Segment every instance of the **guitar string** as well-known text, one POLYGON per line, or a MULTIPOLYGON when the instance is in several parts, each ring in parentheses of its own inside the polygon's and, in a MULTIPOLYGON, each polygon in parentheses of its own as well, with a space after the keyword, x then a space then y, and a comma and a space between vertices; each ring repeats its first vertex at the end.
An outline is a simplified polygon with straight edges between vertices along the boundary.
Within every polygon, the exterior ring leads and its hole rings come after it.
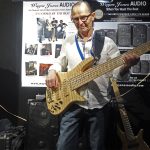
MULTIPOLYGON (((118 65, 120 66, 124 63, 121 58, 122 58, 122 55, 120 56, 108 61, 110 63, 108 64, 107 62, 103 64, 102 64, 104 71, 103 69, 104 74, 103 72, 104 75, 106 71, 107 73, 107 68, 110 70, 115 67, 116 69, 115 65, 116 67, 116 64, 112 63, 116 60, 117 64, 118 67, 118 65), (109 67, 111 68, 108 68, 109 67)), ((70 82, 72 83, 68 82, 72 85, 73 83, 74 81, 74 86, 70 86, 72 87, 70 88, 74 88, 78 87, 78 84, 77 79, 78 79, 80 75, 79 74, 76 78, 76 76, 69 80, 73 82, 70 82), (74 79, 76 80, 71 80, 74 79)), ((90 70, 86 70, 88 71, 82 74, 81 75, 82 78, 80 78, 80 83, 81 81, 81 79, 85 79, 90 76, 91 69, 88 69, 90 70)), ((140 48, 135 48, 135 53, 140 54, 142 53, 141 48, 147 49, 145 51, 149 50, 145 47, 147 46, 142 46, 144 45, 140 46, 140 48)), ((128 51, 127 54, 134 53, 133 51, 128 51)), ((102 72, 102 69, 98 66, 96 69, 100 69, 100 72, 102 72)), ((95 70, 93 76, 96 76, 97 73, 96 72, 95 70)), ((83 84, 87 82, 88 81, 83 80, 82 82, 83 84)), ((147 45, 150 44, 149 42, 147 45)), ((92 69, 94 70, 96 68, 92 69)))
MULTIPOLYGON (((106 63, 109 63, 107 62, 103 64, 102 65, 101 63, 101 68, 99 68, 100 66, 97 66, 93 69, 97 68, 102 70, 100 70, 101 72, 104 71, 102 72, 106 71, 106 72, 108 71, 104 69, 108 68, 110 66, 114 66, 115 68, 116 64, 114 65, 113 61, 115 61, 115 59, 118 63, 121 62, 122 64, 122 58, 121 60, 122 55, 119 56, 114 58, 110 60, 109 61, 110 65, 106 63), (104 70, 101 69, 102 67, 103 65, 104 70)), ((150 42, 149 41, 146 45, 144 44, 140 45, 140 46, 135 48, 133 52, 132 50, 127 52, 127 54, 134 53, 134 52, 138 54, 139 55, 143 53, 143 48, 145 52, 148 51, 149 51, 147 47, 150 46, 150 42), (142 52, 141 50, 142 48, 142 52)), ((90 75, 90 69, 88 72, 88 69, 85 73, 81 74, 78 76, 77 77, 78 79, 79 77, 79 76, 83 79, 85 79, 85 77, 89 77, 90 75)), ((78 83, 75 75, 75 77, 72 78, 71 83, 75 85, 71 87, 73 88, 73 89, 77 87, 78 87, 78 83), (76 80, 73 80, 74 79, 76 80)), ((83 85, 85 81, 86 82, 88 81, 82 80, 83 85)), ((109 69, 112 70, 112 67, 109 69)), ((94 77, 96 74, 93 74, 94 77)), ((97 71, 92 70, 95 72, 97 71)))
POLYGON ((94 78, 94 76, 97 76, 98 78, 99 74, 97 74, 97 71, 102 75, 112 70, 118 66, 118 67, 122 65, 119 64, 124 64, 124 62, 121 58, 121 56, 118 57, 114 58, 102 64, 95 66, 94 67, 89 69, 85 72, 83 72, 83 73, 79 75, 74 77, 70 80, 72 84, 70 85, 74 84, 75 85, 71 87, 74 88, 78 87, 78 83, 77 80, 80 76, 80 79, 79 79, 82 83, 87 82, 88 82, 89 75, 90 76, 94 78), (92 74, 91 76, 91 69, 93 73, 92 74), (109 68, 109 71, 107 71, 107 68, 109 68), (112 62, 115 61, 115 63, 112 62), (109 61, 109 65, 108 63, 109 61))

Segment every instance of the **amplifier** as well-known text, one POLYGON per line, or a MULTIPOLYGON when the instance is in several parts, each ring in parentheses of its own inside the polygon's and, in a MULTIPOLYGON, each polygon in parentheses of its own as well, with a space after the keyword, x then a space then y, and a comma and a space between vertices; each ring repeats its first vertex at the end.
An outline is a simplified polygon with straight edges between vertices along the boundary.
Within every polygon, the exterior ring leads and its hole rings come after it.
POLYGON ((29 100, 28 114, 28 124, 27 128, 26 145, 26 150, 56 150, 56 144, 59 133, 59 118, 60 117, 51 115, 47 108, 46 102, 45 101, 37 100, 29 100))

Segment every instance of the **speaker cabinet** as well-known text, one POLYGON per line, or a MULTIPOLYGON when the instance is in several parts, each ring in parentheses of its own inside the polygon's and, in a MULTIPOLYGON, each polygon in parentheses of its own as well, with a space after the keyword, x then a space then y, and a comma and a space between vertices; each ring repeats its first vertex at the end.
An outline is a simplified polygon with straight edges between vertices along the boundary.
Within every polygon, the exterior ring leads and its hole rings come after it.
POLYGON ((137 46, 141 44, 146 42, 147 40, 147 26, 144 24, 134 24, 133 27, 133 46, 137 46))
POLYGON ((59 122, 58 117, 54 116, 53 117, 47 109, 46 103, 42 101, 36 101, 34 100, 29 102, 28 121, 27 130, 26 149, 29 150, 56 150, 56 144, 58 136, 58 127, 59 129, 58 122, 59 122))
POLYGON ((102 36, 105 36, 105 30, 104 29, 100 29, 98 33, 102 36))
POLYGON ((116 43, 117 41, 117 33, 115 29, 100 29, 99 32, 100 35, 109 37, 110 38, 116 43))
POLYGON ((147 74, 148 72, 149 74, 149 61, 147 60, 141 60, 141 73, 147 74))
POLYGON ((141 63, 140 60, 137 64, 131 67, 132 71, 132 73, 141 73, 141 63))
POLYGON ((126 47, 130 47, 131 45, 131 25, 129 24, 118 24, 118 46, 126 47))
POLYGON ((105 30, 106 35, 105 33, 105 35, 112 39, 116 44, 117 42, 117 33, 115 29, 107 29, 109 30, 105 30))

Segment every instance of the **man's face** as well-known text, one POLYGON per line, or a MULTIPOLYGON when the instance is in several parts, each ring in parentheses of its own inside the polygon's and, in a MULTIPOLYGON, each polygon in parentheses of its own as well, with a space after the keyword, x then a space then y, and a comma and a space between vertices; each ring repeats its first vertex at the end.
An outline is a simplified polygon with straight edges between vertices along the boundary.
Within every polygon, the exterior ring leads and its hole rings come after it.
POLYGON ((95 13, 93 12, 94 13, 90 13, 90 11, 86 5, 84 4, 79 5, 81 6, 75 6, 73 10, 71 18, 75 25, 79 33, 87 33, 91 30, 93 29, 93 22, 95 17, 95 13))

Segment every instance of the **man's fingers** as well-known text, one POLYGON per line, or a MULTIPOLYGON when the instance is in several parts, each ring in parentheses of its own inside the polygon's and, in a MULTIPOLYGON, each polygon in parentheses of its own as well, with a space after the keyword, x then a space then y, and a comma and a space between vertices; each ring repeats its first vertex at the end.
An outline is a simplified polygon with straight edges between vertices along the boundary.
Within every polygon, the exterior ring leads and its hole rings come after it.
POLYGON ((57 78, 53 79, 51 79, 47 78, 46 81, 46 83, 47 87, 51 88, 55 88, 59 86, 59 83, 57 78))

